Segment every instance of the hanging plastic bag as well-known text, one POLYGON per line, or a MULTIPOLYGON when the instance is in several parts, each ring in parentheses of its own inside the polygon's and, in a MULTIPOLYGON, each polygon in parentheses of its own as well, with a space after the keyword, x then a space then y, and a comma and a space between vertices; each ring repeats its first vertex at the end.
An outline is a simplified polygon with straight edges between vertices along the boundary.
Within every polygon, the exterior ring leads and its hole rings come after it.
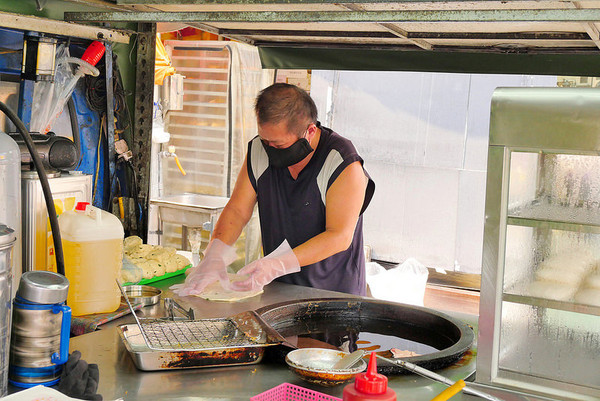
POLYGON ((81 58, 70 57, 68 49, 65 45, 60 45, 57 50, 55 74, 53 82, 40 82, 35 85, 32 106, 32 119, 30 123, 30 128, 32 132, 37 132, 45 134, 52 128, 52 124, 61 113, 72 93, 79 79, 85 74, 89 75, 98 76, 100 71, 94 66, 103 55, 105 49, 103 44, 95 40, 86 50, 81 58), (75 70, 73 70, 71 64, 76 64, 75 70))
POLYGON ((45 134, 45 129, 49 120, 53 105, 57 104, 59 92, 58 88, 64 87, 65 83, 72 79, 73 75, 70 64, 66 61, 70 56, 68 48, 63 43, 57 47, 55 59, 55 73, 53 81, 41 81, 36 83, 34 87, 32 106, 32 111, 30 125, 31 132, 35 132, 45 134))
POLYGON ((366 280, 369 286, 371 293, 374 298, 390 301, 422 306, 425 292, 428 275, 428 269, 415 258, 410 258, 401 264, 387 270, 380 265, 374 262, 367 263, 367 275, 366 280))
POLYGON ((155 70, 155 85, 163 85, 163 82, 166 76, 174 75, 176 69, 171 65, 171 61, 163 44, 159 37, 156 41, 155 70))

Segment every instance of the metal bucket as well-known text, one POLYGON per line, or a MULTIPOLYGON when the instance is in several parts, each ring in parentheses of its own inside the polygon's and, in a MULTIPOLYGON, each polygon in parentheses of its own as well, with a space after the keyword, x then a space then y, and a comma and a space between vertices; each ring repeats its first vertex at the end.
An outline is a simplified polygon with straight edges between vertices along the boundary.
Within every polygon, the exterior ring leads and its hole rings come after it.
POLYGON ((0 398, 7 394, 8 366, 10 347, 10 334, 12 306, 11 300, 12 296, 12 267, 11 260, 12 250, 15 240, 12 230, 3 225, 0 225, 0 398))

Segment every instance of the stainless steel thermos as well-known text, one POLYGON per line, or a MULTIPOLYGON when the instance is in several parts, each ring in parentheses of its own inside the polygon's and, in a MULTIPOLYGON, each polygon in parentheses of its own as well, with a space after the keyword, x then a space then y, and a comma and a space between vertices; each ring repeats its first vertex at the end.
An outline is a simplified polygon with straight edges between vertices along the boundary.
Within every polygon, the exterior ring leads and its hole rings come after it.
POLYGON ((7 394, 8 372, 9 348, 10 341, 12 286, 12 274, 11 253, 15 240, 14 230, 0 223, 0 398, 7 394))
POLYGON ((29 271, 22 275, 17 293, 13 303, 13 311, 10 356, 9 379, 10 383, 19 387, 30 387, 41 384, 49 386, 57 383, 61 374, 63 365, 68 359, 70 329, 71 317, 71 309, 65 304, 69 286, 68 280, 62 275, 47 271, 29 271))

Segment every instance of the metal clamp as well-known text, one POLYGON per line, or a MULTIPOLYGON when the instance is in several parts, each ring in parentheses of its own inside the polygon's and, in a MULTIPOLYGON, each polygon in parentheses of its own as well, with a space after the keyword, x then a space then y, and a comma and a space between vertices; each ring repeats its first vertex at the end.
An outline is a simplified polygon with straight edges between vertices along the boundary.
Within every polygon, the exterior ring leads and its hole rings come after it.
POLYGON ((193 309, 185 310, 184 308, 171 298, 164 298, 164 306, 166 310, 168 319, 171 320, 175 320, 174 310, 176 310, 187 317, 188 320, 195 320, 193 309))

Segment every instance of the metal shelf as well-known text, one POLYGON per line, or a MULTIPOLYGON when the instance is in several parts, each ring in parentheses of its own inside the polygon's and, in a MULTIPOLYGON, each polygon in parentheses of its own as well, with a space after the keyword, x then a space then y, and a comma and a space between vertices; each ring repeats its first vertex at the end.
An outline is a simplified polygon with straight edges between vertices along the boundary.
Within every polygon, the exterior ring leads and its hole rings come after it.
POLYGON ((533 203, 524 207, 509 210, 508 214, 507 223, 511 225, 571 231, 578 232, 600 234, 600 209, 596 208, 571 207, 558 205, 537 203, 533 203))
POLYGON ((569 223, 561 221, 544 220, 540 220, 528 218, 512 217, 507 217, 507 225, 528 227, 548 229, 569 231, 585 233, 600 234, 600 226, 596 225, 573 223, 569 223))
POLYGON ((600 307, 575 303, 574 302, 560 301, 529 296, 506 293, 504 293, 502 297, 503 301, 508 302, 516 303, 550 309, 560 310, 579 313, 600 316, 600 307))

